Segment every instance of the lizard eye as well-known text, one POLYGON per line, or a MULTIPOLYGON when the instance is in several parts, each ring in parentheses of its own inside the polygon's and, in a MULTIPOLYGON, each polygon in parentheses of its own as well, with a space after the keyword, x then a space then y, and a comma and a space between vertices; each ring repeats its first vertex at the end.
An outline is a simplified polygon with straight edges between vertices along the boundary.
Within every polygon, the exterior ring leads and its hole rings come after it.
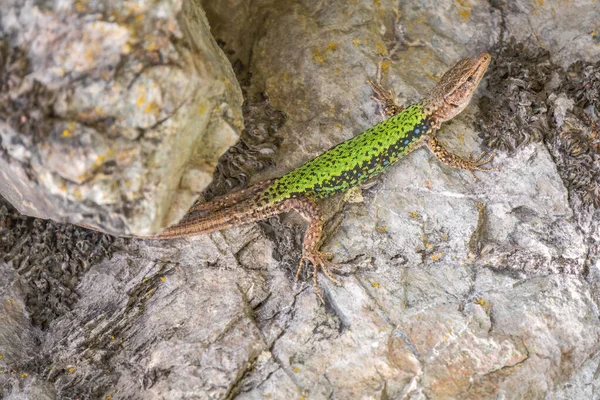
POLYGON ((473 79, 472 75, 471 77, 470 75, 467 79, 467 82, 471 82, 473 79))

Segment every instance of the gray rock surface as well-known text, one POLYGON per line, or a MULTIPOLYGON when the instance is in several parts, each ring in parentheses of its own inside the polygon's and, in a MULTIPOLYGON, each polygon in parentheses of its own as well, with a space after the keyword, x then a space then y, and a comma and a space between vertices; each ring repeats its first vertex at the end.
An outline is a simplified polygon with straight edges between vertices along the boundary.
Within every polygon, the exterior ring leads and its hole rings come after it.
POLYGON ((128 3, 101 1, 11 1, 3 1, 0 10, 0 65, 3 85, 0 97, 1 182, 0 193, 25 215, 91 225, 113 233, 151 234, 178 220, 209 183, 219 156, 238 139, 243 124, 241 112, 242 95, 231 66, 211 35, 204 13, 196 1, 161 1, 150 3, 128 3))
POLYGON ((275 132, 282 139, 272 167, 264 169, 252 179, 277 176, 383 119, 365 81, 380 76, 383 84, 393 89, 402 104, 417 100, 457 58, 493 48, 494 63, 469 107, 458 117, 441 128, 440 139, 461 156, 481 152, 480 142, 501 149, 492 163, 501 170, 477 176, 443 167, 426 149, 413 152, 347 203, 340 198, 324 203, 328 235, 323 247, 341 263, 342 288, 320 278, 326 305, 319 305, 308 272, 298 284, 294 281, 304 226, 296 214, 195 238, 165 242, 116 239, 80 229, 22 218, 4 208, 0 214, 3 317, 15 323, 0 326, 1 394, 18 399, 32 392, 51 397, 132 398, 479 399, 597 399, 600 356, 599 294, 600 272, 598 213, 582 192, 571 159, 585 158, 591 169, 598 168, 593 122, 600 111, 592 100, 580 101, 596 87, 593 72, 585 77, 587 90, 568 90, 567 69, 575 60, 594 64, 600 57, 593 16, 600 8, 597 2, 438 2, 290 2, 229 0, 203 3, 215 36, 234 65, 248 97, 265 91, 269 106, 287 115, 286 123, 275 132), (516 62, 530 53, 511 47, 510 37, 531 49, 542 44, 550 58, 540 58, 538 74, 528 58, 526 68, 516 62), (581 138, 567 142, 561 127, 580 124, 581 138), (496 127, 516 146, 504 148, 489 127, 496 127), (492 124, 499 111, 512 123, 492 124), (586 150, 577 154, 572 143, 579 143, 586 150), (546 79, 543 90, 530 84, 546 79), (589 121, 579 109, 593 110, 589 121), (29 339, 14 343, 15 334, 29 339), (528 140, 513 141, 520 134, 528 140))

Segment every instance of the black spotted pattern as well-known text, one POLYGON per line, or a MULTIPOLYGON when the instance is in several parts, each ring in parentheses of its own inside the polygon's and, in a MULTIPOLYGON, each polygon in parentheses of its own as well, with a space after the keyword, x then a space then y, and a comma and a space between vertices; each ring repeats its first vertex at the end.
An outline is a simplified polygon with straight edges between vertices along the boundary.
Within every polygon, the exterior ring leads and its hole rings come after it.
POLYGON ((344 191, 378 174, 406 154, 420 142, 425 134, 431 132, 432 121, 425 115, 422 105, 418 103, 408 107, 399 114, 386 120, 355 137, 337 145, 326 152, 278 179, 264 192, 259 202, 265 204, 273 203, 302 195, 317 200, 328 197, 336 193, 344 191))

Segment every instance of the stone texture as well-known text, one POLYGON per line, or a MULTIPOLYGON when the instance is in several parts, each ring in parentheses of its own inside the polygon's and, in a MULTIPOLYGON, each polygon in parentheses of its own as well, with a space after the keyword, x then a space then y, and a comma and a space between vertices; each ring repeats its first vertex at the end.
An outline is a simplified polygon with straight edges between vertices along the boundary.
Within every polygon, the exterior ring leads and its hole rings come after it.
POLYGON ((236 141, 242 127, 240 90, 230 65, 210 34, 207 21, 199 3, 190 1, 160 1, 151 3, 92 1, 4 1, 0 10, 2 82, 0 131, 2 183, 0 193, 25 215, 91 225, 113 233, 151 234, 178 220, 208 184, 219 156, 236 141))
POLYGON ((598 2, 591 0, 587 0, 571 2, 563 2, 559 0, 540 0, 531 2, 506 2, 507 6, 500 9, 503 15, 503 20, 506 25, 506 37, 514 37, 517 41, 535 44, 550 51, 554 60, 565 68, 577 60, 597 61, 600 55, 600 38, 597 25, 599 8, 598 2))
MULTIPOLYGON (((0 376, 2 395, 18 397, 37 389, 51 396, 103 398, 283 398, 534 399, 597 398, 600 339, 598 316, 600 273, 598 217, 594 207, 573 201, 573 192, 562 178, 556 150, 541 140, 517 147, 514 152, 500 151, 493 164, 501 170, 477 176, 442 166, 426 149, 414 152, 344 205, 341 198, 325 203, 328 236, 323 247, 341 263, 342 288, 320 278, 325 305, 318 304, 309 274, 294 284, 303 230, 300 217, 292 215, 191 239, 164 242, 114 239, 69 227, 35 223, 4 210, 1 220, 4 269, 11 298, 23 305, 14 312, 15 327, 0 336, 0 349, 30 356, 30 363, 5 362, 14 373, 0 376), (29 305, 27 294, 47 276, 52 292, 65 293, 65 306, 44 314, 44 304, 29 305), (11 343, 9 336, 17 328, 38 339, 30 345, 11 343), (64 249, 55 255, 50 237, 61 235, 64 249), (31 256, 41 243, 47 248, 42 259, 31 256), (66 267, 58 254, 73 255, 66 267), (29 233, 28 241, 17 240, 29 233)), ((598 3, 584 1, 566 5, 562 2, 401 2, 384 1, 322 2, 301 1, 285 2, 230 0, 204 3, 214 34, 243 79, 247 95, 265 92, 270 105, 288 117, 276 133, 282 139, 274 163, 253 179, 279 175, 381 120, 366 81, 380 74, 383 85, 393 88, 402 104, 417 100, 456 59, 501 45, 512 37, 535 46, 534 31, 549 48, 555 64, 569 66, 576 56, 594 63, 600 50, 588 23, 598 3), (576 35, 560 33, 574 16, 568 7, 586 11, 576 35), (530 20, 530 25, 510 21, 530 20)), ((440 138, 452 150, 463 156, 482 151, 476 127, 483 110, 481 100, 493 92, 486 82, 501 78, 488 76, 465 112, 442 128, 440 138)), ((557 93, 557 118, 568 122, 572 93, 557 93)))

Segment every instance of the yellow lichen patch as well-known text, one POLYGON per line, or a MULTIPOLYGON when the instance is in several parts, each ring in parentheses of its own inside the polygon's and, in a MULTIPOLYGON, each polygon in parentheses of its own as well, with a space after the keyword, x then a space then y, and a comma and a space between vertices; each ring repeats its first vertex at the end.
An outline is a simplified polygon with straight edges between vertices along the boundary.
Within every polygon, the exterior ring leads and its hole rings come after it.
POLYGON ((458 7, 458 12, 459 16, 466 20, 469 18, 471 12, 472 6, 468 4, 466 0, 456 0, 459 6, 458 7))
POLYGON ((402 13, 400 9, 395 7, 393 9, 395 14, 396 20, 400 20, 402 16, 402 13))
POLYGON ((392 64, 391 60, 385 60, 381 63, 381 67, 384 72, 387 72, 389 68, 392 64))
POLYGON ((293 367, 291 368, 293 372, 298 373, 301 371, 298 367, 293 367))
POLYGON ((4 357, 1 353, 0 355, 0 359, 3 359, 4 357))
POLYGON ((112 394, 107 394, 104 399, 105 400, 109 400, 113 398, 112 394))
POLYGON ((199 114, 202 115, 206 112, 206 108, 204 105, 200 107, 199 114))
POLYGON ((474 302, 474 303, 479 305, 483 307, 485 307, 489 306, 489 303, 482 298, 477 298, 474 302))
POLYGON ((387 55, 387 49, 384 43, 382 42, 377 42, 376 44, 377 50, 377 54, 380 55, 387 55))
POLYGON ((414 219, 418 218, 419 214, 416 212, 411 212, 410 211, 409 216, 414 219))
POLYGON ((93 51, 91 50, 93 49, 88 49, 85 54, 84 57, 88 62, 94 62, 95 60, 95 56, 93 51))
POLYGON ((74 5, 77 12, 82 12, 89 11, 87 1, 82 0, 79 0, 75 1, 74 5))
POLYGON ((379 283, 375 281, 373 281, 372 283, 371 281, 371 286, 375 288, 379 288, 381 287, 379 283))
POLYGON ((145 94, 143 93, 142 92, 138 98, 137 103, 137 105, 141 105, 144 104, 145 100, 145 94))
POLYGON ((464 143, 465 141, 464 137, 464 133, 462 132, 460 132, 457 136, 457 137, 459 141, 459 142, 464 143))
POLYGON ((127 43, 125 43, 121 48, 121 52, 125 54, 129 54, 131 50, 131 46, 127 43))
POLYGON ((149 103, 148 104, 144 110, 145 113, 152 113, 156 114, 159 112, 160 108, 156 102, 153 101, 149 103))
POLYGON ((442 258, 443 254, 444 253, 436 253, 431 256, 431 259, 434 261, 438 261, 442 258))
POLYGON ((353 45, 356 46, 360 45, 362 41, 360 40, 362 39, 353 39, 352 42, 353 45))
POLYGON ((164 282, 166 281, 166 277, 165 276, 161 276, 160 279, 163 283, 164 282))
POLYGON ((445 233, 443 233, 441 234, 442 240, 447 241, 448 239, 448 235, 445 233))
POLYGON ((317 49, 313 50, 313 61, 320 63, 324 63, 325 59, 325 54, 337 50, 337 44, 334 42, 330 42, 326 46, 324 52, 319 49, 317 49))
POLYGON ((313 51, 313 61, 319 63, 324 63, 324 57, 321 53, 320 50, 317 49, 313 51))
POLYGON ((458 12, 459 16, 466 20, 469 18, 471 10, 460 9, 458 12))
POLYGON ((81 200, 82 198, 82 194, 80 189, 78 188, 74 190, 73 194, 77 200, 81 200))
POLYGON ((20 376, 21 378, 25 378, 28 377, 28 373, 24 372, 25 373, 21 373, 20 376))
POLYGON ((67 129, 63 130, 63 131, 61 135, 61 137, 65 138, 69 138, 72 137, 72 133, 67 129))
POLYGON ((76 372, 76 369, 74 367, 70 367, 72 368, 69 368, 68 372, 72 374, 76 372))
POLYGON ((104 153, 97 156, 93 166, 95 168, 99 168, 101 165, 105 163, 107 159, 112 159, 114 156, 114 151, 113 149, 109 149, 108 151, 104 153))
POLYGON ((387 226, 383 225, 384 226, 376 226, 376 230, 383 233, 387 231, 387 226))

